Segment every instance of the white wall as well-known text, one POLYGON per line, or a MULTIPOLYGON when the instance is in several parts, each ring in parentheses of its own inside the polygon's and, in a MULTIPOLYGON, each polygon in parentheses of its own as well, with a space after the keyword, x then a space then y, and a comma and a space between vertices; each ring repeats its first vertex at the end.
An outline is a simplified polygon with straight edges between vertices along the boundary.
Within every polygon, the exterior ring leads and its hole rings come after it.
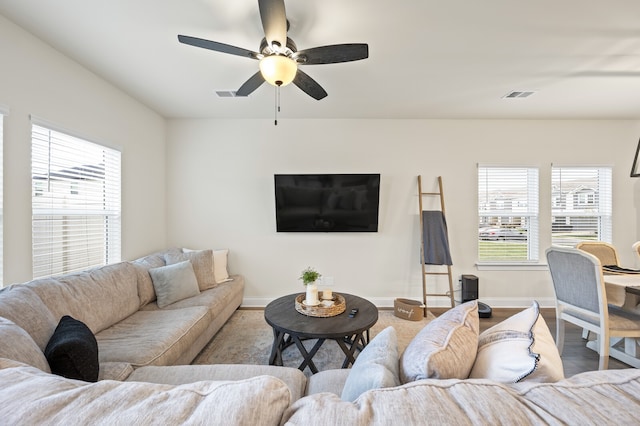
POLYGON ((122 153, 123 226, 122 257, 128 260, 166 246, 165 181, 165 122, 163 118, 116 88, 0 16, 0 50, 2 57, 0 68, 0 107, 9 111, 4 128, 4 284, 31 280, 31 121, 31 115, 91 141, 120 149, 122 153))
MULTIPOLYGON (((263 305, 279 295, 304 290, 297 278, 304 267, 311 265, 335 280, 335 290, 353 293, 369 298, 380 306, 390 306, 394 297, 421 298, 421 272, 419 262, 419 240, 417 175, 422 175, 427 191, 436 190, 436 176, 443 176, 446 208, 455 281, 464 273, 479 276, 481 300, 494 306, 525 306, 535 299, 545 306, 553 306, 553 294, 548 269, 499 271, 477 270, 477 163, 531 165, 540 167, 541 212, 550 211, 550 163, 566 165, 610 165, 614 167, 614 243, 619 249, 623 265, 638 266, 631 252, 631 244, 638 239, 638 179, 628 178, 640 128, 638 121, 550 121, 448 120, 281 120, 276 128, 271 120, 169 120, 167 127, 167 149, 168 243, 175 246, 230 248, 230 270, 246 276, 245 305, 263 305), (376 234, 345 234, 275 233, 273 174, 279 173, 368 173, 381 173, 380 229, 376 234)), ((544 251, 550 244, 550 218, 542 216, 540 258, 544 263, 544 251)), ((446 278, 435 282, 431 291, 445 291, 446 278)), ((433 306, 447 303, 445 299, 430 301, 433 306)))

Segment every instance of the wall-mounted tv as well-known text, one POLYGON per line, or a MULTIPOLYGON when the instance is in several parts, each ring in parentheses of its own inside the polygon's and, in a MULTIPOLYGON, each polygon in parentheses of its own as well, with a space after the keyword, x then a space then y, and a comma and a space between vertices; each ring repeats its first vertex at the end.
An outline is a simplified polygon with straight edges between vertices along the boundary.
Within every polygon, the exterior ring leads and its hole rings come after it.
POLYGON ((276 206, 276 223, 278 232, 377 232, 378 226, 380 174, 274 174, 276 206))

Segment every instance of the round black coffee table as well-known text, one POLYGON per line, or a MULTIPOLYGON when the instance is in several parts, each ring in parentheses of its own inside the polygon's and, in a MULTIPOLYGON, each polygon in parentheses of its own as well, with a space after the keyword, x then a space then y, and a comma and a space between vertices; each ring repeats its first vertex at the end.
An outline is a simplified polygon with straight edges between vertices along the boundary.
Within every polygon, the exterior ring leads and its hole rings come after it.
POLYGON ((303 357, 303 361, 298 368, 303 371, 307 366, 314 374, 319 372, 312 359, 326 339, 336 341, 346 357, 341 368, 346 368, 355 362, 355 351, 360 350, 369 343, 369 330, 378 321, 378 311, 375 305, 365 299, 350 294, 340 293, 345 299, 346 305, 346 311, 333 317, 314 317, 299 313, 295 308, 295 299, 300 293, 280 297, 267 305, 264 313, 266 322, 273 328, 274 340, 268 364, 283 366, 282 351, 294 343, 303 357), (304 346, 301 340, 319 339, 309 352, 304 346), (358 312, 353 318, 349 317, 349 312, 354 308, 358 308, 358 312))

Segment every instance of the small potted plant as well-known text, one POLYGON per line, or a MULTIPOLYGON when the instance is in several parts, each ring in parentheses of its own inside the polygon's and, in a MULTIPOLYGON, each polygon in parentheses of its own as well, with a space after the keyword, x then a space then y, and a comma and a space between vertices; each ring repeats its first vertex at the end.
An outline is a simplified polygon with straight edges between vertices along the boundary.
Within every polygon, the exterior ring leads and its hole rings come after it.
POLYGON ((302 280, 304 285, 314 284, 316 280, 321 277, 321 274, 314 269, 310 267, 308 267, 304 270, 303 270, 299 279, 302 280))
POLYGON ((306 297, 305 304, 312 306, 319 305, 318 292, 316 281, 321 277, 321 273, 310 267, 308 267, 304 270, 303 270, 299 279, 303 281, 303 283, 306 287, 306 297))

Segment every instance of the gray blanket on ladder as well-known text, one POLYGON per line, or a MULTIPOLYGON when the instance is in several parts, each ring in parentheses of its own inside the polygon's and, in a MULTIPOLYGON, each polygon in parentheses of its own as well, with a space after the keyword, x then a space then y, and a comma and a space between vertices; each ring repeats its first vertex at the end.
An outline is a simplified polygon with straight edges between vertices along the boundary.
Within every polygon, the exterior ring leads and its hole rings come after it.
POLYGON ((442 211, 426 211, 422 211, 423 229, 424 257, 425 264, 436 265, 452 265, 452 262, 449 248, 448 235, 446 220, 442 211))

